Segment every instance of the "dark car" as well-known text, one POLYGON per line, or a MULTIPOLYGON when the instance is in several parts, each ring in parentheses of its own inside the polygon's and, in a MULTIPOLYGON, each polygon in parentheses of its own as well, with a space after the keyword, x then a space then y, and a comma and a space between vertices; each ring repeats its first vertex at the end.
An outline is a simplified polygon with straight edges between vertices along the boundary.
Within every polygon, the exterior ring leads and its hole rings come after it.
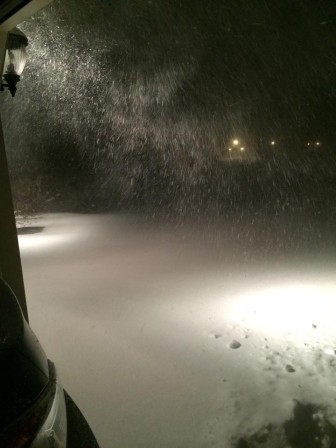
POLYGON ((0 278, 0 448, 70 448, 81 447, 96 448, 98 445, 89 426, 75 404, 63 389, 59 381, 54 364, 48 359, 35 335, 24 318, 19 304, 12 290, 4 281, 0 278))

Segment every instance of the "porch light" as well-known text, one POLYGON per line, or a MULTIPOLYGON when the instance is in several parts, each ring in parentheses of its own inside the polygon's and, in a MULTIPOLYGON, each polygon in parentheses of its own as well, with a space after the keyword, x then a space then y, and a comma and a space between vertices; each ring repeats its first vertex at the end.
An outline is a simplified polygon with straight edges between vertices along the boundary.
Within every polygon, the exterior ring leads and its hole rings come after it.
POLYGON ((26 60, 26 48, 28 44, 28 40, 24 33, 21 32, 18 28, 14 28, 11 32, 8 33, 5 58, 3 70, 1 78, 1 84, 0 91, 3 91, 6 86, 14 98, 17 89, 16 85, 20 80, 20 76, 22 73, 25 66, 26 60))

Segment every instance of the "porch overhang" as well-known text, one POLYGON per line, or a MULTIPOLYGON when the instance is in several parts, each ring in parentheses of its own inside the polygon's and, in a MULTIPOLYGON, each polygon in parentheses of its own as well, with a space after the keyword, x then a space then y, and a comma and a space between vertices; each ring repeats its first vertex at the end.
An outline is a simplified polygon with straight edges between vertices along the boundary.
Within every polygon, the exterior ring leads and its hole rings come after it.
POLYGON ((17 25, 28 18, 53 0, 4 0, 0 6, 0 29, 3 31, 9 31, 17 25))

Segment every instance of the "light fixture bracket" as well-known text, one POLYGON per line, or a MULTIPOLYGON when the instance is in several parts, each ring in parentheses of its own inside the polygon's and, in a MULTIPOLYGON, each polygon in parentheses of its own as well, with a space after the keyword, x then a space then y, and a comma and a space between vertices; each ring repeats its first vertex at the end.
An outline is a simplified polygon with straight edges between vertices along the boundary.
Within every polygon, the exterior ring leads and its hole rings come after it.
POLYGON ((1 84, 0 91, 4 91, 5 86, 10 92, 12 96, 13 97, 14 97, 17 90, 16 84, 20 81, 20 76, 14 73, 9 73, 4 75, 3 76, 3 77, 6 82, 1 84))

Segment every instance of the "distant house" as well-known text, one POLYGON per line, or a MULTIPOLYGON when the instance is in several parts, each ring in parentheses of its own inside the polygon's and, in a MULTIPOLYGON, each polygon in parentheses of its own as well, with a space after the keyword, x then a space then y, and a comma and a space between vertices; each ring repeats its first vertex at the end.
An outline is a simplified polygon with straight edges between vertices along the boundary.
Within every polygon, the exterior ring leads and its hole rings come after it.
POLYGON ((234 138, 225 143, 224 141, 222 148, 220 148, 218 158, 220 161, 227 162, 241 162, 250 163, 258 161, 257 152, 253 144, 245 139, 238 138, 234 138))

